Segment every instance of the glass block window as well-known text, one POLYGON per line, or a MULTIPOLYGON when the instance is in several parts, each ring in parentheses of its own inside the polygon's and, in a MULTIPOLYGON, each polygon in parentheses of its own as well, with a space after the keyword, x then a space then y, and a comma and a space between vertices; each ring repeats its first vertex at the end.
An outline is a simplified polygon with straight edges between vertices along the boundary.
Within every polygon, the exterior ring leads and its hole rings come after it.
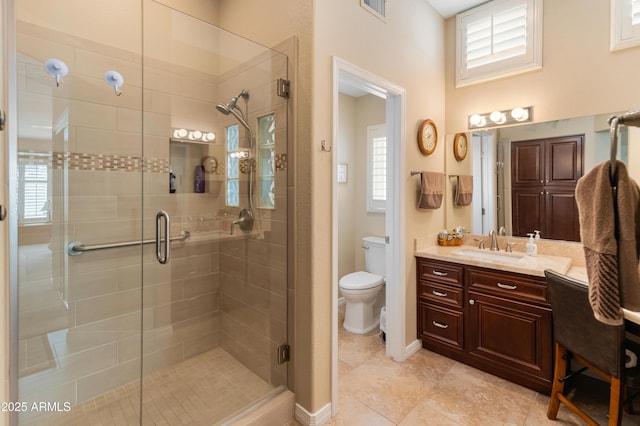
POLYGON ((226 196, 226 206, 239 206, 239 200, 240 196, 239 192, 240 166, 240 157, 241 151, 239 151, 239 124, 235 124, 230 126, 226 127, 226 133, 227 169, 226 196))
POLYGON ((257 153, 257 158, 258 166, 257 171, 258 185, 258 207, 265 209, 275 209, 275 184, 274 180, 275 174, 275 116, 271 114, 258 118, 257 153))

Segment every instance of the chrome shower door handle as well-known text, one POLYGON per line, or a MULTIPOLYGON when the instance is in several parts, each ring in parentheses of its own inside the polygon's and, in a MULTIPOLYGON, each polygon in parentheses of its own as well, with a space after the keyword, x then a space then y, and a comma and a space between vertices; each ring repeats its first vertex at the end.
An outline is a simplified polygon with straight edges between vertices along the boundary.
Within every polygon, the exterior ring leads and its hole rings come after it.
POLYGON ((156 216, 156 257, 159 263, 164 264, 168 262, 170 258, 170 242, 169 238, 170 224, 170 219, 168 213, 164 211, 159 211, 156 216), (162 231, 162 227, 163 219, 164 217, 164 248, 163 246, 162 231))

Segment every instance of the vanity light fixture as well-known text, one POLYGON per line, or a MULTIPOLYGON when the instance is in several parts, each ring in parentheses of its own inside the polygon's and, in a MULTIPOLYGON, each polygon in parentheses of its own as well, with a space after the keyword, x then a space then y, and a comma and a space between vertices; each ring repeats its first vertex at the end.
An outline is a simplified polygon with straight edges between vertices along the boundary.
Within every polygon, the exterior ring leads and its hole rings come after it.
POLYGON ((197 142, 212 143, 215 141, 216 137, 215 133, 206 131, 196 130, 191 130, 183 128, 177 128, 173 130, 171 140, 179 142, 197 142))
POLYGON ((484 128, 506 125, 512 125, 532 121, 532 112, 533 106, 527 107, 517 107, 509 110, 495 111, 489 113, 469 115, 469 129, 484 128))

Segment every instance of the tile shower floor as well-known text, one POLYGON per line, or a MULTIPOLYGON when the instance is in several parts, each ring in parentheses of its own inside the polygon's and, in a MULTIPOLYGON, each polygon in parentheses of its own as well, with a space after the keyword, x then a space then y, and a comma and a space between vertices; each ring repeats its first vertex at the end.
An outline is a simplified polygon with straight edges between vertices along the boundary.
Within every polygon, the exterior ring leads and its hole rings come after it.
MULTIPOLYGON (((217 348, 176 365, 153 373, 144 378, 143 389, 143 425, 212 425, 268 394, 273 388, 221 348, 217 348)), ((139 382, 123 386, 72 408, 70 412, 39 419, 31 424, 42 425, 86 426, 91 425, 104 425, 114 426, 139 424, 140 389, 139 382)))
MULTIPOLYGON (((337 415, 329 421, 328 425, 403 425, 435 425, 439 426, 502 425, 526 426, 541 425, 585 425, 581 419, 561 405, 557 421, 549 421, 546 416, 548 397, 426 350, 422 349, 402 363, 395 362, 385 355, 384 345, 377 330, 365 335, 355 335, 344 330, 342 326, 344 307, 339 312, 339 395, 337 415)), ((608 387, 606 383, 582 376, 581 390, 586 388, 587 392, 572 391, 575 399, 588 409, 590 413, 601 424, 607 424, 608 387)), ((622 425, 640 425, 640 416, 630 416, 625 413, 622 425)))

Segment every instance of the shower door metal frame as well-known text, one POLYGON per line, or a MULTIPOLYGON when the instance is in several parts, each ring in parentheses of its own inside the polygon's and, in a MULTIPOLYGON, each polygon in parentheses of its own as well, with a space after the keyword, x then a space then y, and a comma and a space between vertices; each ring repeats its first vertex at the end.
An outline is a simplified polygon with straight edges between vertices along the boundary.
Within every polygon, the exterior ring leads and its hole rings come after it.
MULTIPOLYGON (((6 198, 7 218, 1 223, 4 238, 0 238, 0 242, 7 253, 8 267, 0 282, 8 281, 8 297, 2 311, 9 319, 8 324, 0 335, 6 339, 1 346, 7 350, 4 356, 8 356, 9 394, 5 396, 7 401, 17 401, 18 391, 18 345, 11 342, 17 342, 18 333, 17 329, 18 311, 11 306, 17 306, 18 271, 17 234, 18 226, 17 203, 11 203, 18 199, 16 180, 17 148, 17 86, 16 47, 15 0, 2 0, 3 23, 2 44, 2 71, 4 76, 1 83, 3 105, 6 109, 6 124, 1 137, 4 161, 1 170, 5 171, 0 179, 0 183, 6 190, 6 198)), ((17 425, 17 413, 12 411, 9 415, 9 424, 17 425)))

